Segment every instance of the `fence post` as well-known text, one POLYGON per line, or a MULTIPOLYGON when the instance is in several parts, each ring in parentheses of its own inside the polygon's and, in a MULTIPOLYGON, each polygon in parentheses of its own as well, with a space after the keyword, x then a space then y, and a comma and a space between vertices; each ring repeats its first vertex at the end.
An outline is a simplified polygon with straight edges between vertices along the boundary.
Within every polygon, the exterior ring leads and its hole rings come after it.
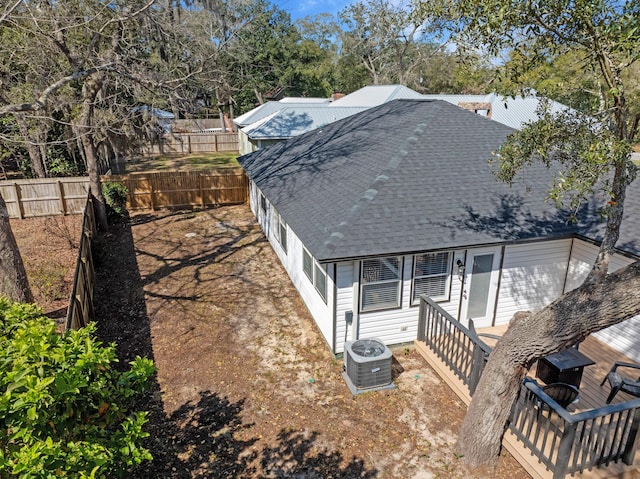
POLYGON ((155 202, 155 198, 154 183, 152 177, 148 177, 150 188, 150 196, 151 210, 154 211, 156 210, 155 202))
POLYGON ((13 185, 14 187, 15 195, 17 203, 18 209, 19 219, 24 219, 24 214, 23 203, 22 203, 20 187, 17 182, 16 184, 15 181, 13 185))
POLYGON ((628 465, 632 465, 634 461, 635 453, 637 449, 640 445, 640 408, 635 408, 634 415, 628 437, 628 439, 622 458, 623 462, 628 465))
POLYGON ((61 181, 56 181, 57 190, 60 201, 61 214, 66 215, 67 213, 66 200, 65 202, 64 191, 63 186, 61 181))
POLYGON ((420 341, 425 341, 426 331, 426 301, 422 298, 420 298, 419 309, 419 316, 417 334, 417 339, 420 341))
POLYGON ((478 384, 481 376, 486 364, 487 359, 483 350, 478 343, 473 342, 474 346, 472 357, 472 362, 470 374, 469 379, 469 387, 470 397, 474 394, 478 384))
POLYGON ((199 191, 201 199, 201 206, 204 211, 206 204, 204 191, 203 182, 203 176, 205 176, 201 173, 198 174, 199 191))
POLYGON ((571 423, 565 420, 564 423, 564 431, 561 438, 558 450, 556 463, 553 468, 553 479, 564 479, 567 473, 568 466, 572 451, 578 423, 571 423))

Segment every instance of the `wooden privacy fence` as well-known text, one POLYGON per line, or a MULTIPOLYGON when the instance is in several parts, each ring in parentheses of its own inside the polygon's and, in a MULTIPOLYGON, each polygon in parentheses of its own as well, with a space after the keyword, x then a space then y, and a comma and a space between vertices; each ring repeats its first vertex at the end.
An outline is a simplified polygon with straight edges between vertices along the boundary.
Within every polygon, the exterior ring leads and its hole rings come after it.
POLYGON ((85 202, 85 206, 82 224, 82 230, 79 245, 79 251, 67 315, 65 329, 78 329, 85 326, 94 319, 94 314, 93 297, 95 274, 92 252, 92 242, 96 234, 96 225, 92 198, 89 194, 85 202))
POLYGON ((146 145, 141 148, 142 155, 188 154, 231 151, 231 152, 238 151, 238 133, 208 132, 177 132, 162 136, 157 143, 146 145))
POLYGON ((81 214, 85 207, 87 195, 89 188, 89 182, 87 177, 70 177, 66 178, 31 179, 0 182, 0 193, 5 201, 10 218, 24 218, 29 217, 74 214, 81 214))
MULTIPOLYGON (((121 182, 128 188, 127 207, 132 210, 141 209, 153 209, 164 207, 203 207, 218 205, 241 204, 247 201, 248 181, 242 169, 221 169, 208 171, 189 172, 171 171, 108 176, 102 178, 103 182, 121 182)), ((71 178, 57 178, 8 181, 0 181, 0 192, 6 203, 10 218, 21 218, 73 214, 80 214, 84 211, 89 187, 88 177, 73 177, 71 178)))
POLYGON ((241 204, 247 202, 248 188, 248 179, 242 169, 222 169, 209 171, 183 171, 140 173, 112 176, 105 180, 121 183, 127 187, 127 208, 131 210, 144 209, 155 209, 165 207, 181 208, 190 207, 198 207, 205 208, 209 206, 220 205, 241 204))

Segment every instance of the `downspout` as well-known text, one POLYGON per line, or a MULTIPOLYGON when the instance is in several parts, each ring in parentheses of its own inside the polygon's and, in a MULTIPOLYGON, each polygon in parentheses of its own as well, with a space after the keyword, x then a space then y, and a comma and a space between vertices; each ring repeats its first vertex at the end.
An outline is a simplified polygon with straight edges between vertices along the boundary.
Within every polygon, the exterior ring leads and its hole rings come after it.
POLYGON ((333 304, 332 312, 333 316, 333 320, 332 351, 335 356, 337 353, 336 348, 337 350, 337 263, 333 263, 333 296, 332 300, 333 304))
POLYGON ((571 263, 574 244, 575 242, 575 238, 572 238, 570 248, 567 265, 565 272, 565 274, 562 291, 562 295, 566 294, 566 289, 568 278, 569 271, 571 263))
POLYGON ((462 303, 464 299, 465 284, 466 278, 467 256, 468 250, 464 249, 463 263, 465 270, 464 274, 462 275, 460 287, 460 292, 457 317, 458 321, 462 323, 464 318, 461 318, 462 303))
POLYGON ((351 340, 354 341, 358 339, 359 323, 359 299, 360 291, 359 287, 360 283, 359 279, 360 277, 360 269, 361 261, 354 261, 353 268, 353 279, 352 283, 353 295, 353 318, 351 327, 351 331, 352 335, 351 340))
POLYGON ((492 326, 495 326, 495 323, 497 315, 497 309, 499 300, 500 290, 502 275, 503 266, 505 254, 505 246, 503 245, 501 249, 501 255, 498 274, 498 279, 496 289, 496 295, 494 305, 494 310, 492 320, 492 326))

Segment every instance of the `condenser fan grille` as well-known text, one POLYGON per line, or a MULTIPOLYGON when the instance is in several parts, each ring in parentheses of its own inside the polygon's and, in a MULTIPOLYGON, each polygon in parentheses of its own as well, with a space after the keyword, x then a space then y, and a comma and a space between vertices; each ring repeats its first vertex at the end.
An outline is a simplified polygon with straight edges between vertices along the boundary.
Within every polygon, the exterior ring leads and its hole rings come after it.
POLYGON ((365 339, 363 340, 359 340, 352 343, 351 350, 356 354, 363 357, 376 357, 381 355, 385 352, 386 346, 376 340, 365 339))
POLYGON ((345 342, 345 371, 352 384, 358 389, 374 388, 390 384, 392 380, 392 352, 385 346, 383 342, 377 339, 363 339, 353 342, 345 342))

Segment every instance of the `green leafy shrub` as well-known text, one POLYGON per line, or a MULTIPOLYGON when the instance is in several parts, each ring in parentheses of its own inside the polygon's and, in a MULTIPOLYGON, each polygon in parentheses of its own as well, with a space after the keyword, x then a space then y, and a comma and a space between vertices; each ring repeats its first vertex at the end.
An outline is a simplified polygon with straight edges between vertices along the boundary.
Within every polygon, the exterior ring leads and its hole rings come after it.
POLYGON ((55 323, 42 315, 40 310, 32 305, 14 304, 0 297, 0 477, 41 478, 75 477, 80 478, 101 478, 121 476, 127 471, 152 457, 141 445, 142 438, 149 436, 142 428, 147 421, 145 412, 131 412, 136 401, 147 387, 155 369, 151 360, 137 357, 128 370, 121 372, 113 368, 116 358, 114 344, 105 346, 94 338, 95 325, 61 335, 57 333, 55 323))
POLYGON ((127 215, 126 202, 128 191, 126 187, 122 184, 117 182, 104 182, 102 185, 102 192, 106 202, 109 215, 115 217, 123 217, 127 215))

